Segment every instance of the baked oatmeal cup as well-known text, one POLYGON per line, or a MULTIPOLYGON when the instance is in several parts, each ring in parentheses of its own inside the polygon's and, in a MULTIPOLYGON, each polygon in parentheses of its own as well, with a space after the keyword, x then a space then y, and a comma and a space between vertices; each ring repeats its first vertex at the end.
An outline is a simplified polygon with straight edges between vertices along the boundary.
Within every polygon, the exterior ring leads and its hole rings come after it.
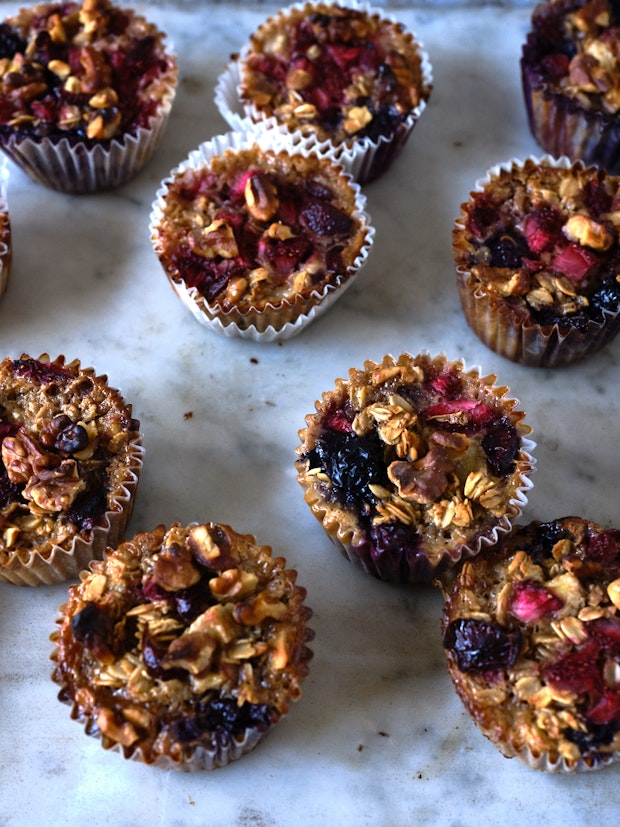
POLYGON ((150 230, 152 244, 173 290, 200 323, 221 334, 264 341, 287 338, 299 333, 306 325, 329 308, 352 283, 366 261, 374 239, 374 229, 365 210, 366 201, 358 185, 331 160, 307 150, 303 144, 294 149, 271 134, 228 133, 203 144, 164 180, 151 211, 150 230))
POLYGON ((517 526, 485 554, 464 563, 447 594, 443 623, 443 638, 449 672, 463 704, 479 729, 507 757, 517 757, 534 769, 565 772, 598 769, 620 758, 620 531, 603 527, 575 515, 546 522, 535 521, 526 526, 517 526))
POLYGON ((605 347, 620 331, 620 192, 620 179, 597 167, 546 157, 512 161, 492 167, 485 178, 478 181, 467 202, 463 203, 453 231, 453 249, 461 304, 468 324, 485 345, 507 359, 531 366, 552 367, 580 361, 605 347))
POLYGON ((0 364, 0 581, 22 586, 33 586, 61 582, 76 577, 92 559, 101 557, 107 544, 117 543, 131 515, 142 464, 143 451, 138 422, 118 391, 110 387, 106 375, 97 375, 92 368, 82 368, 78 359, 67 363, 63 355, 52 360, 46 353, 36 359, 24 354, 19 359, 5 358, 0 364))
POLYGON ((233 129, 275 129, 294 137, 302 135, 313 142, 318 151, 335 152, 338 161, 361 183, 368 183, 386 171, 399 154, 425 109, 432 90, 432 69, 427 53, 417 36, 382 11, 356 2, 294 4, 269 17, 252 35, 240 54, 235 56, 218 81, 215 99, 221 113, 233 129))
POLYGON ((522 84, 529 123, 533 136, 545 152, 557 157, 563 156, 602 166, 615 175, 620 173, 620 12, 614 0, 553 0, 538 4, 532 13, 531 26, 522 50, 521 65, 522 84))
POLYGON ((60 609, 58 629, 51 637, 55 644, 53 681, 60 686, 59 699, 71 706, 71 717, 84 725, 86 733, 100 738, 102 747, 156 767, 186 771, 210 770, 227 765, 256 747, 301 696, 300 685, 308 673, 312 654, 307 645, 314 635, 306 624, 312 613, 304 604, 306 593, 282 557, 273 557, 271 547, 257 545, 253 536, 237 534, 230 526, 211 523, 182 525, 177 523, 141 533, 110 550, 103 561, 93 563, 78 585, 71 586, 67 602, 60 609))
POLYGON ((107 0, 86 0, 82 2, 44 3, 23 9, 0 24, 0 149, 35 181, 58 190, 71 193, 96 192, 125 184, 147 163, 164 133, 176 91, 178 72, 175 56, 166 50, 165 35, 134 10, 117 7, 107 0))
POLYGON ((449 360, 444 353, 434 358, 424 353, 417 355, 386 356, 380 363, 367 361, 362 369, 350 369, 348 379, 337 379, 333 389, 324 393, 300 433, 296 469, 306 502, 340 553, 371 575, 390 582, 412 583, 432 580, 464 558, 473 557, 508 532, 525 505, 535 462, 531 453, 535 444, 526 436, 532 431, 505 387, 498 386, 494 375, 482 376, 478 369, 467 369, 462 362, 449 360))

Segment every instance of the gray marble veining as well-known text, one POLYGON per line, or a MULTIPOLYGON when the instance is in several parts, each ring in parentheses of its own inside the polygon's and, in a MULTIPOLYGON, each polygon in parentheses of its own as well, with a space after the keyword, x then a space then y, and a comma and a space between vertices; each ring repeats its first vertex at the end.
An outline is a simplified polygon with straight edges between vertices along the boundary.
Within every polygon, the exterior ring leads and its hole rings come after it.
MULTIPOLYGON (((578 777, 544 776, 503 758, 470 723, 445 672, 439 632, 441 597, 432 588, 397 588, 372 580, 337 555, 305 505, 292 467, 298 431, 320 394, 351 367, 391 352, 443 351, 496 374, 520 401, 534 430, 538 465, 523 520, 553 518, 575 513, 609 526, 619 523, 616 488, 620 426, 616 412, 619 341, 584 364, 551 372, 511 364, 484 348, 463 322, 455 286, 449 236, 459 205, 488 166, 515 156, 540 154, 527 129, 517 64, 529 17, 529 8, 406 6, 397 15, 423 39, 433 64, 435 83, 432 100, 391 172, 367 187, 368 207, 377 231, 375 246, 359 280, 332 309, 296 338, 279 345, 224 339, 199 326, 174 296, 149 245, 147 216, 159 181, 201 141, 227 129, 212 100, 215 82, 230 54, 276 4, 158 3, 150 14, 169 32, 180 58, 181 81, 169 128, 159 151, 136 180, 114 193, 73 197, 46 191, 12 168, 9 193, 14 242, 14 264, 10 287, 0 306, 0 352, 13 356, 63 353, 105 373, 132 404, 144 430, 145 462, 130 531, 149 529, 161 522, 204 520, 226 522, 268 544, 296 568, 314 612, 315 655, 301 701, 256 751, 224 770, 192 776, 159 772, 107 753, 72 720, 50 681, 49 638, 65 586, 27 590, 0 584, 0 824, 141 827, 339 825, 472 827, 485 824, 528 825, 542 819, 550 827, 616 822, 619 802, 617 767, 578 777)), ((0 1, 2 18, 18 5, 0 1)))

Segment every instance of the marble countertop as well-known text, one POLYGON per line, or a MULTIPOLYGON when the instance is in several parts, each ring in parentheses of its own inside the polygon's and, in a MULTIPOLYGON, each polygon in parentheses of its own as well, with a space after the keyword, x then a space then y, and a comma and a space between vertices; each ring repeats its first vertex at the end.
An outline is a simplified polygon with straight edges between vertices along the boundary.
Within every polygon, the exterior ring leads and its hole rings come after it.
MULTIPOLYGON (((398 17, 421 37, 433 63, 435 86, 429 105, 401 156, 387 175, 367 187, 368 208, 377 231, 374 249, 357 283, 322 317, 289 342, 266 344, 224 338, 199 326, 170 290, 149 243, 148 214, 159 181, 201 141, 227 129, 213 102, 213 87, 229 56, 276 4, 225 5, 158 2, 149 15, 168 31, 179 55, 181 83, 165 140, 147 168, 130 184, 110 194, 72 197, 45 190, 12 167, 9 194, 14 246, 12 280, 0 306, 1 355, 62 353, 107 374, 141 419, 146 455, 130 533, 177 520, 225 522, 271 546, 296 569, 314 612, 314 658, 301 701, 254 752, 221 771, 191 775, 154 770, 106 752, 71 719, 50 679, 49 639, 66 586, 25 589, 0 583, 0 824, 141 827, 336 825, 526 825, 537 819, 564 827, 617 821, 619 767, 579 776, 543 775, 505 758, 474 728, 457 698, 445 670, 439 630, 441 598, 431 587, 398 588, 373 580, 339 556, 304 503, 293 465, 298 432, 322 391, 351 368, 389 353, 444 352, 495 374, 520 401, 534 430, 538 465, 523 521, 578 514, 608 526, 619 525, 616 488, 620 423, 616 411, 620 340, 584 364, 551 371, 517 366, 490 353, 469 330, 460 312, 450 246, 452 223, 475 180, 493 163, 540 152, 527 131, 517 63, 530 12, 522 6, 399 9, 398 17)), ((13 13, 18 4, 0 1, 0 16, 13 13)))

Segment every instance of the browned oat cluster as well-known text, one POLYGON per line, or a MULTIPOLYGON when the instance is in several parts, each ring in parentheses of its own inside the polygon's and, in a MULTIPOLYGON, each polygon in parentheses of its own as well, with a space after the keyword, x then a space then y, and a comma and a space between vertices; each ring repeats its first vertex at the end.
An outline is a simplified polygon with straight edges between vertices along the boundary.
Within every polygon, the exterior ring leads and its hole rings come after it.
POLYGON ((305 644, 313 637, 305 624, 312 612, 304 606, 305 590, 295 584, 296 572, 285 569, 285 559, 272 556, 270 547, 256 545, 253 536, 238 534, 228 526, 208 523, 155 528, 121 544, 102 562, 94 562, 80 584, 70 588, 68 602, 62 607, 58 631, 53 637, 56 643, 54 680, 61 686, 60 698, 73 706, 72 716, 86 723, 88 733, 100 735, 105 748, 116 746, 123 754, 155 765, 185 770, 210 769, 223 765, 252 749, 288 710, 290 703, 298 699, 311 655, 305 644))
POLYGON ((52 361, 46 354, 36 359, 25 355, 16 360, 5 358, 0 364, 0 430, 1 438, 0 491, 0 580, 23 584, 63 580, 75 575, 94 557, 100 556, 107 542, 116 542, 129 517, 140 470, 142 453, 139 424, 117 391, 109 387, 105 376, 97 376, 92 369, 82 368, 77 360, 67 363, 62 356, 52 361))
POLYGON ((495 375, 482 378, 476 370, 467 371, 462 364, 444 358, 403 354, 396 360, 387 355, 381 363, 367 362, 363 370, 353 369, 316 403, 317 413, 308 416, 297 452, 298 478, 312 511, 345 555, 379 578, 404 582, 431 579, 439 569, 458 561, 462 555, 474 554, 499 531, 509 530, 513 518, 519 514, 533 461, 525 449, 528 430, 514 400, 504 397, 507 389, 495 386, 495 375))
POLYGON ((550 522, 518 527, 487 554, 464 563, 448 595, 443 623, 449 670, 463 703, 480 729, 507 757, 517 756, 536 768, 551 770, 593 769, 614 760, 620 753, 620 533, 574 516, 550 522))
POLYGON ((174 59, 165 53, 162 32, 132 11, 119 9, 107 0, 85 0, 81 3, 39 4, 22 10, 2 23, 3 56, 0 60, 0 128, 6 135, 15 132, 35 137, 75 137, 95 142, 107 141, 148 125, 176 69, 174 59))

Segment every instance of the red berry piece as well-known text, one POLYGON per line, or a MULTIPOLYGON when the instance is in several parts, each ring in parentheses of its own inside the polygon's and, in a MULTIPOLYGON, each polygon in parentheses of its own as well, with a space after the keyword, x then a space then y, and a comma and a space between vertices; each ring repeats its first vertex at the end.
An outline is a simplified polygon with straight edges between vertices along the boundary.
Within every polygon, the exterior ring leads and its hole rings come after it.
POLYGON ((607 688, 604 692, 602 697, 588 710, 587 715, 588 722, 597 725, 609 724, 620 720, 620 693, 617 689, 607 688))
POLYGON ((575 651, 571 651, 546 667, 544 671, 547 682, 555 688, 577 694, 594 694, 598 695, 604 690, 604 682, 602 677, 599 663, 601 650, 598 642, 591 640, 581 648, 575 651))
POLYGON ((545 588, 542 584, 532 580, 522 580, 516 582, 513 587, 513 592, 509 610, 512 615, 522 622, 527 623, 534 622, 545 616, 561 609, 564 604, 562 600, 545 588))
POLYGON ((587 625, 588 634, 598 643, 602 650, 612 656, 620 656, 620 618, 612 617, 603 617, 590 621, 587 625))
POLYGON ((552 250, 558 241, 562 241, 561 230, 563 222, 561 212, 550 206, 545 206, 527 215, 524 225, 524 232, 530 250, 536 254, 552 250))
POLYGON ((328 413, 324 419, 324 425, 326 429, 338 431, 342 433, 348 433, 352 432, 352 423, 350 418, 343 409, 339 408, 328 413))
POLYGON ((70 376, 70 371, 59 365, 51 363, 44 363, 38 360, 29 358, 22 360, 14 360, 13 365, 16 375, 23 377, 37 384, 44 384, 62 379, 70 376))
POLYGON ((349 215, 329 202, 313 199, 302 207, 299 217, 300 221, 303 226, 319 236, 337 236, 346 235, 352 231, 353 221, 349 215))
POLYGON ((588 558, 604 565, 609 565, 619 560, 620 551, 620 531, 613 529, 598 533, 592 537, 585 550, 588 558))
POLYGON ((595 253, 577 244, 571 243, 560 252, 554 259, 552 265, 553 269, 561 274, 574 281, 580 281, 588 276, 598 263, 598 259, 595 253))

